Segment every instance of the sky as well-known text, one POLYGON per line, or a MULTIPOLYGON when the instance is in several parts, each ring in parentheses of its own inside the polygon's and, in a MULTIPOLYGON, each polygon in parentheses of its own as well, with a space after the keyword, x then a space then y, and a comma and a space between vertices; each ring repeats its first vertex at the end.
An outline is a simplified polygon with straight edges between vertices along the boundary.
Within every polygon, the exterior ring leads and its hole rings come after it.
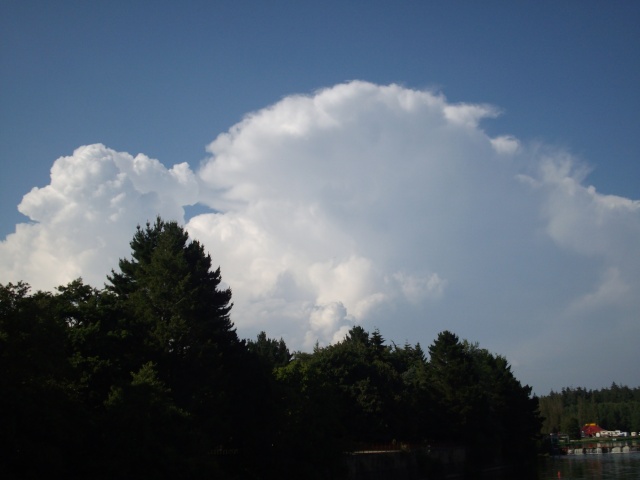
POLYGON ((581 1, 322 1, 66 1, 0 0, 0 283, 26 281, 34 289, 51 290, 78 277, 101 289, 110 270, 130 254, 129 243, 137 226, 157 217, 177 221, 208 250, 234 295, 233 320, 241 338, 253 338, 262 330, 297 351, 337 342, 354 325, 381 332, 388 344, 420 343, 425 350, 444 329, 508 359, 517 378, 540 396, 565 387, 605 388, 615 383, 637 387, 640 327, 640 3, 581 1))

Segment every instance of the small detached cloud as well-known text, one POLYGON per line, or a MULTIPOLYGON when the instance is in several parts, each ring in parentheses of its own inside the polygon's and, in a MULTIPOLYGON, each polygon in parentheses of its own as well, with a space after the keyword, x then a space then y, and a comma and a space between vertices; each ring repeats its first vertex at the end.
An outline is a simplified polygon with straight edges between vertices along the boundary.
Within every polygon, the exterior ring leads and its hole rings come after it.
POLYGON ((185 225, 191 236, 203 242, 234 292, 233 320, 243 336, 253 336, 262 329, 273 337, 283 337, 294 350, 339 341, 354 324, 379 329, 388 340, 430 343, 445 328, 510 358, 518 376, 544 394, 546 386, 609 385, 615 369, 616 381, 634 383, 635 368, 622 361, 640 337, 640 202, 599 193, 586 183, 588 170, 567 152, 529 145, 507 134, 491 138, 480 127, 501 112, 486 104, 450 104, 441 93, 352 81, 306 95, 294 95, 248 115, 206 147, 210 155, 195 173, 185 163, 168 168, 146 156, 116 152, 101 145, 84 146, 53 164, 51 184, 28 193, 19 207, 34 223, 21 225, 0 244, 1 281, 26 280, 38 288, 50 288, 79 276, 99 286, 120 257, 129 256, 128 244, 136 225, 159 215, 184 222, 184 206, 199 203, 213 212, 195 215, 185 225), (598 371, 581 367, 599 346, 594 335, 620 352, 600 360, 598 371))
POLYGON ((515 137, 507 135, 502 135, 504 136, 499 136, 490 140, 491 144, 496 151, 501 154, 511 155, 516 153, 520 147, 520 143, 515 137))

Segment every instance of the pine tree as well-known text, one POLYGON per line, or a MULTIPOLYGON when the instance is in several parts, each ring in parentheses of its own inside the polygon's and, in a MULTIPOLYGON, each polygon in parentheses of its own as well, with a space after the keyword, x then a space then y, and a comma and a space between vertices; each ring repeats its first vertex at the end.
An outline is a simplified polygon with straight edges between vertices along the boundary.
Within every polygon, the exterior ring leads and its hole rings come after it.
POLYGON ((165 222, 159 216, 153 225, 147 223, 145 228, 138 227, 131 243, 132 258, 119 260, 120 272, 112 271, 107 288, 117 296, 125 313, 124 323, 137 341, 138 369, 148 362, 154 363, 158 378, 172 393, 177 407, 192 414, 207 437, 218 444, 225 444, 237 431, 234 421, 240 414, 238 410, 241 382, 238 367, 243 365, 244 343, 239 340, 229 314, 232 307, 230 288, 221 288, 221 269, 212 270, 211 258, 198 241, 190 241, 187 232, 175 222, 165 222))
POLYGON ((471 427, 474 411, 481 396, 477 376, 474 371, 471 357, 465 349, 463 344, 456 335, 448 331, 442 331, 428 349, 430 357, 428 365, 431 391, 434 396, 434 403, 439 406, 441 414, 434 422, 445 437, 455 438, 464 434, 471 427))
POLYGON ((106 287, 127 301, 138 319, 149 327, 153 346, 176 356, 187 355, 193 348, 202 354, 202 348, 212 343, 227 344, 239 343, 229 313, 232 307, 230 288, 220 289, 221 278, 220 269, 211 270, 211 258, 198 241, 190 242, 186 231, 175 222, 165 222, 158 217, 154 225, 147 223, 146 228, 138 227, 131 244, 132 260, 121 259, 119 263, 121 273, 113 272, 109 279, 112 285, 106 287))

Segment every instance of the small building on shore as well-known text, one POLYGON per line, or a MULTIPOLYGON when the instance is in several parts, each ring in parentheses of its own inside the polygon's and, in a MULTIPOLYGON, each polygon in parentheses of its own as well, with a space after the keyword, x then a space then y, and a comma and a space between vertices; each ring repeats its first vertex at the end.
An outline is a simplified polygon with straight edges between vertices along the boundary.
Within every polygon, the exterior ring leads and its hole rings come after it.
POLYGON ((612 431, 611 431, 604 430, 596 434, 597 437, 628 437, 629 433, 627 432, 618 430, 612 431))
POLYGON ((588 437, 599 437, 601 433, 605 430, 599 426, 595 423, 589 423, 581 427, 581 435, 583 438, 588 437))
POLYGON ((581 438, 595 437, 599 438, 608 437, 628 437, 629 433, 624 431, 616 430, 606 430, 594 423, 590 423, 584 425, 581 429, 581 438))

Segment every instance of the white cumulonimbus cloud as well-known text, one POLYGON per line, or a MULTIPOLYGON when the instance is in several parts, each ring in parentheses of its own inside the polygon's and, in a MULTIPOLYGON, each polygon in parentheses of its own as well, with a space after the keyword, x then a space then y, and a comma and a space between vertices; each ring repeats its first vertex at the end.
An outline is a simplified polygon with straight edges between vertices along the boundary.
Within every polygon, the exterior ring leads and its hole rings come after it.
POLYGON ((23 280, 46 290, 80 276, 99 287, 118 258, 129 255, 128 244, 136 226, 159 215, 185 223, 183 207, 197 203, 211 210, 188 219, 185 225, 191 236, 204 243, 234 294, 233 318, 240 332, 251 336, 263 329, 271 337, 284 337, 290 347, 305 349, 339 340, 352 325, 362 324, 397 342, 429 342, 444 328, 507 356, 524 380, 537 386, 564 385, 569 374, 577 384, 611 382, 611 369, 617 368, 614 380, 631 383, 635 370, 625 362, 636 349, 633 339, 640 338, 640 202, 599 193, 586 183, 585 167, 565 151, 524 143, 509 134, 490 138, 480 124, 500 113, 494 106, 479 104, 450 104, 442 94, 354 81, 306 95, 289 96, 269 107, 250 114, 206 147, 210 155, 195 173, 185 163, 166 169, 158 160, 113 151, 101 145, 84 146, 53 164, 50 185, 28 192, 18 208, 34 222, 20 225, 0 245, 1 282, 23 280), (588 372, 580 364, 589 354, 599 356, 604 344, 610 350, 588 372))

